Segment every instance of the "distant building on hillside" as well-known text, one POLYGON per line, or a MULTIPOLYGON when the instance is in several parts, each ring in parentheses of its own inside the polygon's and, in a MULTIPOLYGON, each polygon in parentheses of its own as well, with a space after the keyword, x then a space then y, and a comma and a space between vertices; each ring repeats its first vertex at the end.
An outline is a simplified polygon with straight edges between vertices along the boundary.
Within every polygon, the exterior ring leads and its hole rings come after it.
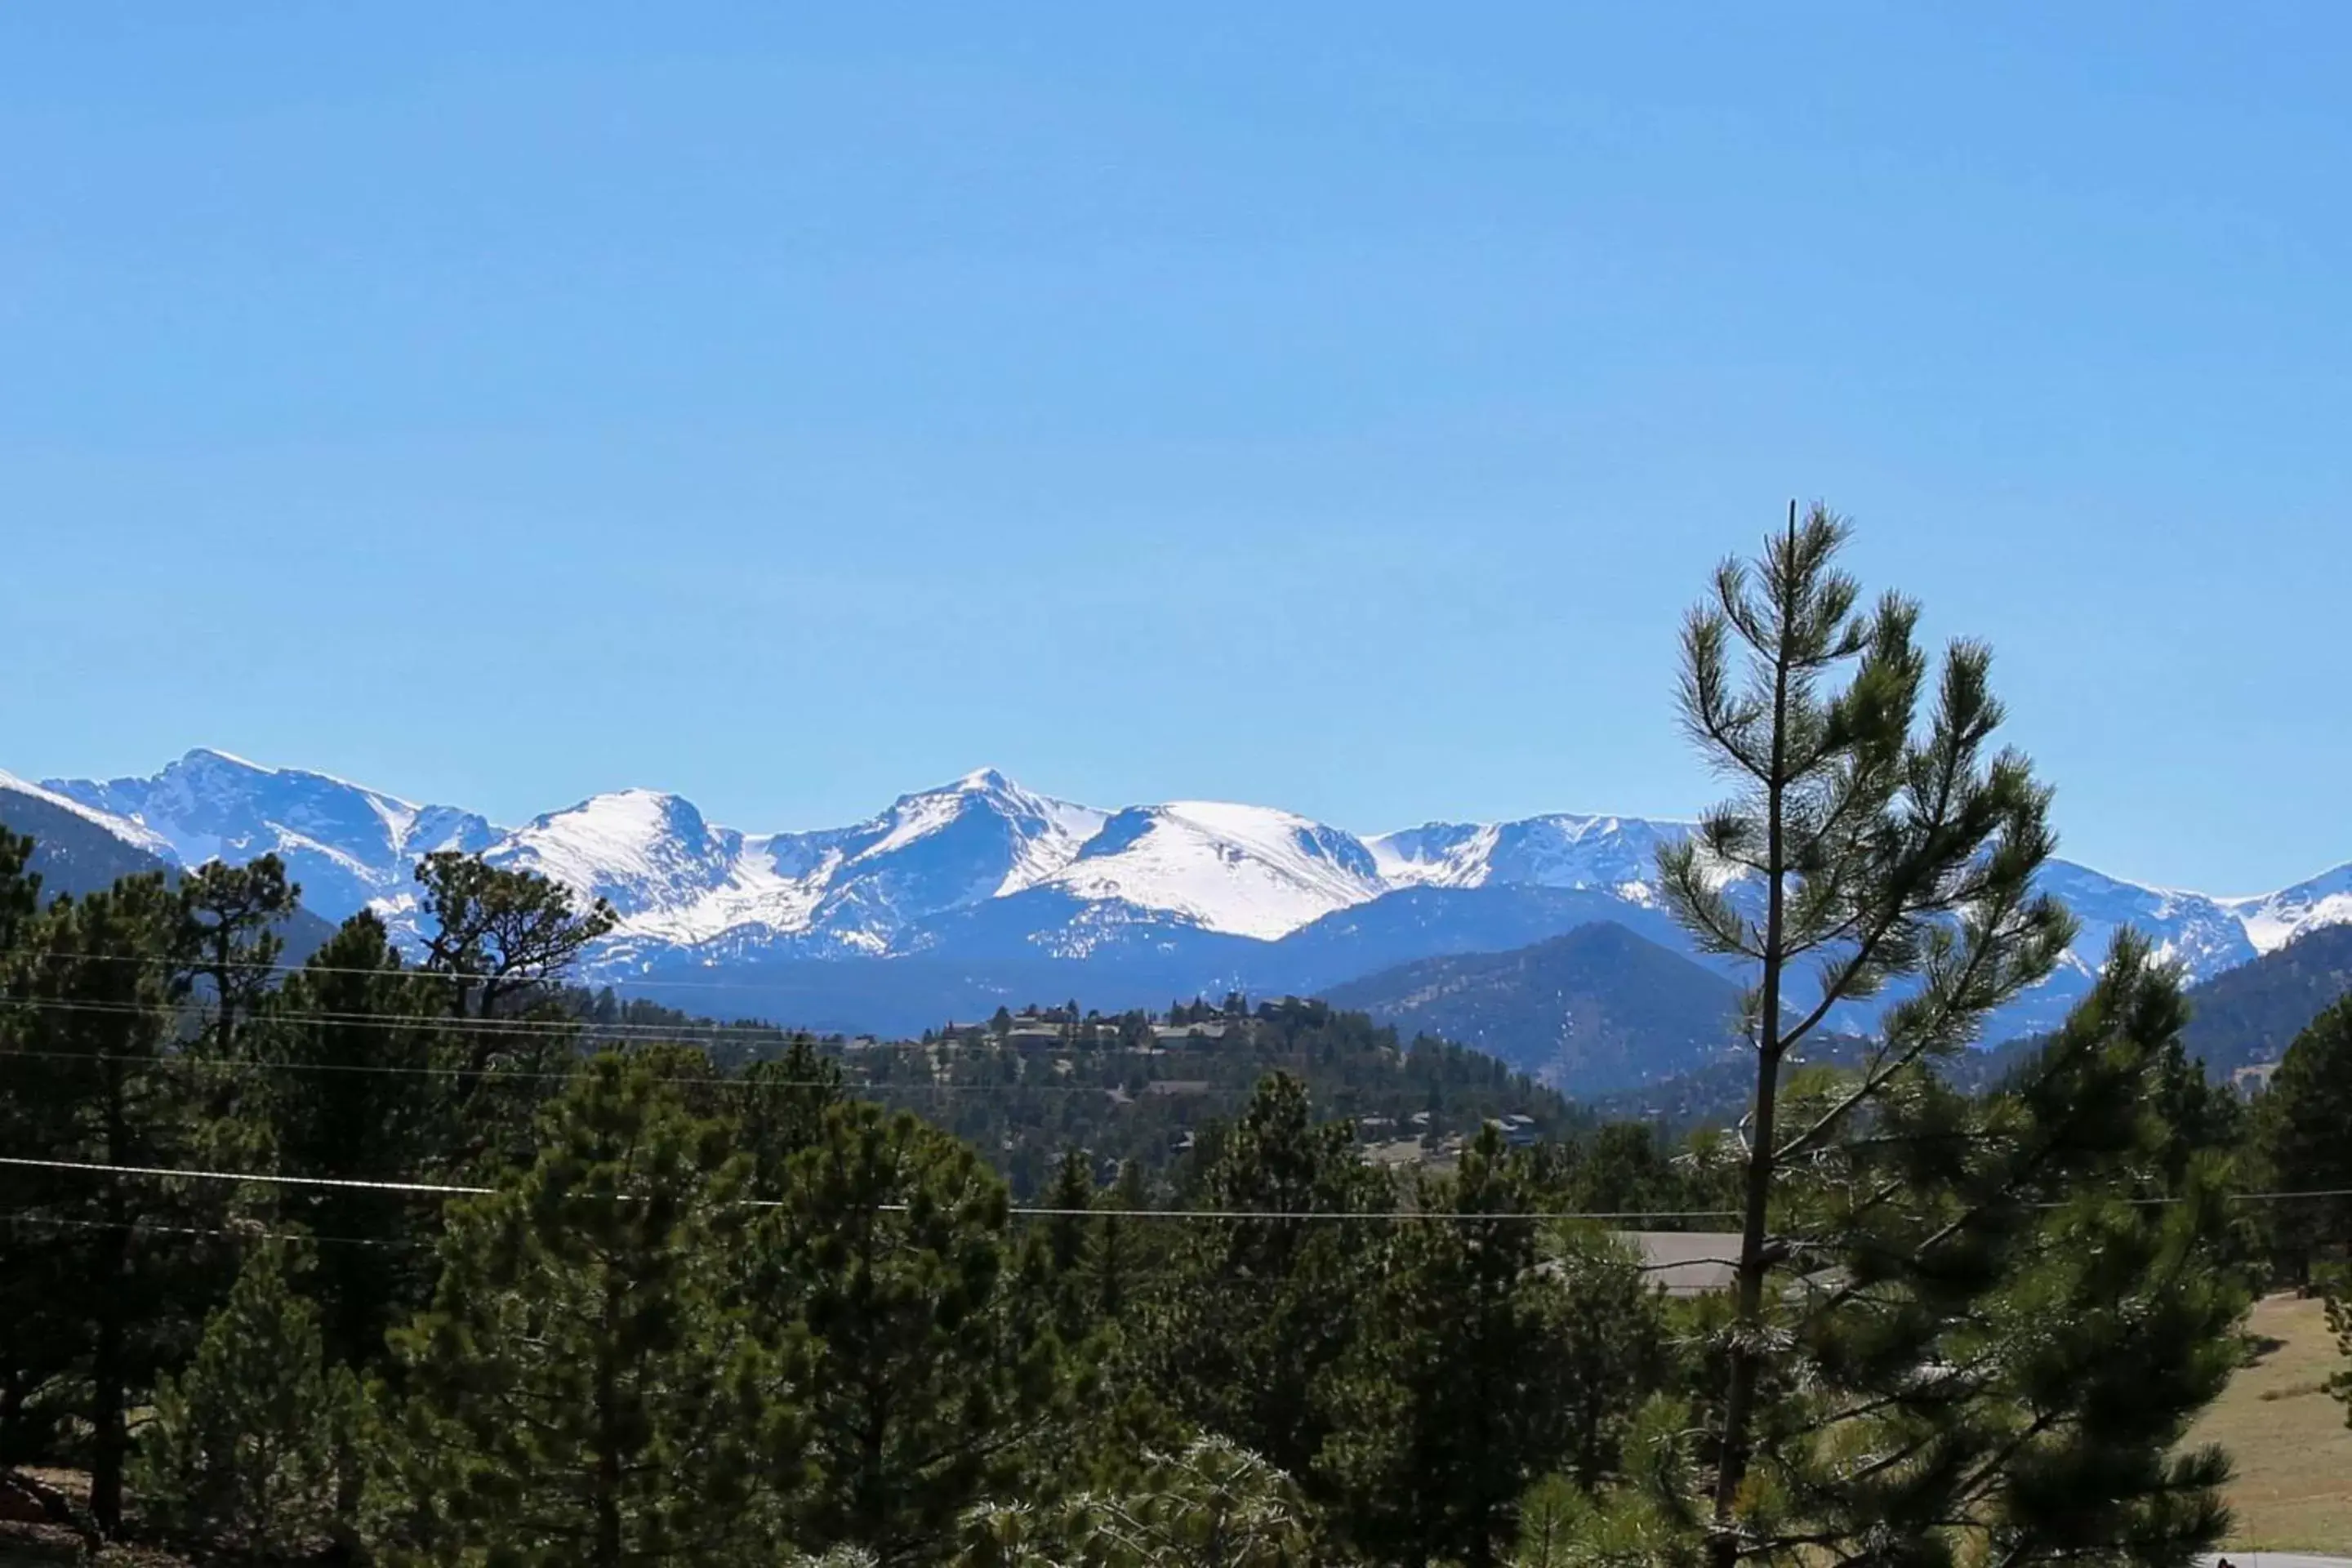
POLYGON ((1522 1148, 1533 1146, 1539 1139, 1534 1117, 1521 1113, 1513 1113, 1496 1119, 1488 1119, 1486 1125, 1497 1129, 1507 1147, 1522 1148))
POLYGON ((2273 1077, 2280 1064, 2274 1061, 2241 1067, 2231 1073, 2232 1087, 2242 1098, 2251 1099, 2267 1091, 2273 1077))

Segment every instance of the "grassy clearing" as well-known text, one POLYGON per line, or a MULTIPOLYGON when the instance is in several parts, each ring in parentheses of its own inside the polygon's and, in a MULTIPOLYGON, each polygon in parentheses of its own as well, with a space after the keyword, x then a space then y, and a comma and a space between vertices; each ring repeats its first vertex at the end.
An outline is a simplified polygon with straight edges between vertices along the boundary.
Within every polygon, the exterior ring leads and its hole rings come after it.
POLYGON ((2237 1523, 2228 1544, 2231 1549, 2352 1552, 2352 1427, 2346 1425, 2346 1406, 2326 1394, 2322 1385, 2342 1364, 2326 1328, 2321 1302, 2277 1294, 2256 1303, 2248 1326, 2263 1348, 2189 1435, 2191 1443, 2219 1442, 2235 1458, 2239 1478, 2228 1489, 2237 1523))

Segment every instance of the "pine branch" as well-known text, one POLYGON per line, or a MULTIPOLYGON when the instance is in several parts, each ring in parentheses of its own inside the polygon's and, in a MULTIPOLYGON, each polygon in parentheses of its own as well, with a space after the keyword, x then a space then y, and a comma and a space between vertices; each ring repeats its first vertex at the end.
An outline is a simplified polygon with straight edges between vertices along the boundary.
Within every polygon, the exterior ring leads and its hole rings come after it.
MULTIPOLYGON (((1855 1108, 1874 1097, 1894 1077, 1928 1053, 1937 1037, 1934 1032, 1920 1032, 1916 1043, 1882 1068, 1867 1072, 1862 1081, 1804 1131, 1782 1146, 1776 1158, 1787 1160, 1814 1146, 1855 1108)), ((1975 944, 1968 973, 1972 974, 1980 969, 1991 948, 1990 941, 1975 944)), ((1944 1012, 1947 1020, 1963 1010, 1956 1005, 1948 1005, 1944 1012)), ((1815 1010, 1815 1020, 1826 1011, 1826 1005, 1815 1010)))

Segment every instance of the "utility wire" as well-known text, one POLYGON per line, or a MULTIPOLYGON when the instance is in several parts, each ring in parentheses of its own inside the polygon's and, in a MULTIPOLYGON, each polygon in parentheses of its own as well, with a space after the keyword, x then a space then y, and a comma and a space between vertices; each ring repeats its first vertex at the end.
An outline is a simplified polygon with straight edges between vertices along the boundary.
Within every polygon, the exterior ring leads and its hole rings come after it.
MULTIPOLYGON (((394 968, 234 959, 225 966, 213 962, 157 953, 100 953, 54 949, 30 951, 26 955, 54 961, 137 963, 182 969, 204 974, 222 968, 248 973, 335 974, 383 978, 478 983, 486 976, 469 976, 419 966, 394 968)), ((752 981, 698 981, 638 975, 617 981, 601 977, 594 985, 583 982, 559 982, 541 976, 530 984, 572 984, 583 990, 612 989, 625 984, 662 989, 726 992, 766 991, 771 988, 752 981)), ((1112 1022, 1139 1008, 1096 1016, 1099 1021, 1112 1022)))
MULTIPOLYGON (((1012 1205, 1007 1213, 1022 1218, 1123 1218, 1168 1220, 1363 1222, 1433 1221, 1483 1223, 1729 1217, 1738 1211, 1724 1209, 1477 1213, 1430 1210, 1370 1211, 1270 1211, 1231 1209, 1063 1207, 1012 1205)), ((0 1157, 0 1167, 47 1170, 95 1175, 249 1183, 301 1187, 425 1194, 436 1196, 491 1194, 499 1189, 484 1186, 104 1164, 97 1163, 0 1157)), ((880 1212, 906 1213, 909 1205, 875 1205, 880 1212)), ((771 1200, 747 1206, 779 1206, 771 1200)))
MULTIPOLYGON (((469 976, 419 966, 386 967, 236 959, 223 965, 208 958, 140 952, 92 952, 58 949, 40 949, 26 956, 69 962, 137 963, 186 970, 193 973, 206 973, 223 968, 244 973, 312 973, 447 981, 466 980, 477 983, 489 976, 469 976)), ((755 982, 672 980, 638 976, 628 982, 675 989, 719 991, 751 991, 767 989, 755 982)), ((530 983, 553 983, 542 975, 530 983)))
MULTIPOLYGON (((1433 1210, 1311 1211, 1171 1208, 1093 1208, 1013 1205, 1008 1212, 1022 1217, 1068 1218, 1119 1218, 1237 1221, 1350 1221, 1388 1222, 1423 1220, 1481 1223, 1734 1217, 1743 1211, 1726 1208, 1663 1210, 1476 1212, 1433 1210)), ((53 1170, 82 1173, 414 1193, 436 1195, 484 1195, 499 1190, 487 1186, 121 1165, 0 1156, 0 1167, 53 1170)), ((2352 1197, 2352 1188, 2263 1191, 2221 1194, 2229 1201, 2248 1202, 2352 1197)), ((2119 1200, 2137 1207, 2181 1204, 2181 1197, 2158 1195, 2119 1200)), ((907 1205, 880 1205, 882 1212, 905 1212, 907 1205)), ((2064 1207, 2063 1202, 2033 1205, 2042 1208, 2064 1207)))
MULTIPOLYGON (((246 1022, 330 1025, 341 1027, 433 1029, 440 1032, 504 1037, 642 1040, 656 1043, 691 1043, 727 1037, 792 1037, 807 1034, 764 1025, 692 1024, 610 1024, 559 1018, 480 1018, 441 1013, 383 1013, 340 1010, 298 1010, 262 1006, 246 1012, 246 1022)), ((220 1016, 216 1005, 189 1002, 167 1004, 36 996, 0 998, 0 1007, 116 1016, 150 1017, 169 1014, 205 1019, 220 1016)), ((1142 1052, 1114 1045, 1033 1048, 1001 1041, 986 1048, 1034 1058, 1157 1054, 1181 1057, 1187 1052, 1156 1047, 1142 1052)), ((970 1048, 960 1041, 876 1040, 873 1049, 930 1049, 951 1055, 970 1048)))
MULTIPOLYGON (((764 1026, 608 1024, 553 1018, 478 1018, 443 1013, 380 1013, 341 1010, 297 1010, 264 1006, 247 1011, 247 1020, 331 1024, 344 1026, 395 1028, 431 1027, 452 1031, 525 1037, 553 1035, 677 1040, 687 1034, 712 1034, 731 1030, 739 1034, 767 1033, 788 1035, 793 1032, 764 1026)), ((201 1018, 219 1016, 216 1005, 193 1002, 156 1004, 140 1002, 47 997, 0 998, 0 1005, 24 1009, 137 1016, 191 1014, 201 1018)))
MULTIPOLYGON (((251 1241, 261 1240, 363 1247, 390 1249, 415 1249, 437 1246, 438 1237, 376 1238, 316 1235, 303 1232, 268 1231, 247 1226, 209 1227, 157 1225, 141 1221, 102 1221, 49 1215, 29 1210, 0 1215, 0 1223, 37 1225, 92 1230, 117 1230, 133 1233, 189 1236, 251 1241)), ((1698 1263, 1730 1263, 1734 1260, 1706 1258, 1638 1264, 1637 1270, 1643 1273, 1661 1272, 1698 1263)), ((1097 1216, 1102 1211, 1069 1211, 1097 1216)))
POLYGON ((284 1174, 121 1165, 89 1162, 53 1161, 0 1156, 0 1166, 139 1177, 224 1181, 280 1185, 415 1193, 440 1195, 484 1195, 498 1190, 487 1186, 288 1175, 284 1174))
MULTIPOLYGON (((371 1074, 436 1078, 569 1081, 582 1076, 583 1068, 565 1069, 352 1063, 286 1062, 252 1059, 215 1059, 182 1054, 151 1056, 121 1053, 0 1049, 0 1066, 13 1059, 152 1065, 194 1072, 371 1074)), ((652 1082, 749 1089, 835 1089, 853 1096, 872 1092, 1008 1093, 1055 1093, 1117 1097, 1124 1086, 1057 1083, 974 1083, 814 1079, 676 1074, 649 1076, 652 1082)), ((1211 1086, 1168 1098, 1184 1100, 1222 1099, 1255 1093, 1252 1085, 1211 1086)))

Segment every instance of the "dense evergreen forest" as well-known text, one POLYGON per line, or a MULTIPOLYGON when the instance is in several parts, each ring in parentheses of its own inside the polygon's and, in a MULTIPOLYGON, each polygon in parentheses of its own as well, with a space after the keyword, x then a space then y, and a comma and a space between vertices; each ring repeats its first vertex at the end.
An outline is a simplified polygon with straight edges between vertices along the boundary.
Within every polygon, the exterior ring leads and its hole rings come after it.
POLYGON ((299 897, 272 859, 45 900, 17 837, 0 839, 5 1232, 0 1449, 17 1502, 91 1542, 147 1539, 200 1557, 576 1563, 775 1561, 848 1548, 889 1563, 946 1560, 990 1531, 1149 1542, 1235 1529, 1284 1553, 1347 1534, 1366 1555, 1495 1557, 1511 1543, 1520 1492, 1556 1471, 1597 1479, 1667 1352, 1669 1310, 1595 1225, 1513 1216, 1720 1203, 1719 1182, 1631 1128, 1585 1129, 1559 1100, 1482 1058, 1309 1004, 1181 1003, 1158 1020, 1042 1008, 905 1043, 827 1042, 683 1018, 566 987, 565 970, 606 919, 542 879, 451 856, 421 866, 426 956, 407 963, 373 915, 356 916, 302 965, 283 964, 275 931, 299 897), (1395 1489, 1458 1443, 1454 1470, 1409 1502, 1395 1489), (88 1475, 87 1494, 42 1480, 48 1466, 88 1475), (992 1163, 1034 1181, 1026 1213, 992 1163), (1447 1435, 1474 1399, 1480 1435, 1447 1435))
POLYGON ((2059 962, 2072 917, 2032 891, 2048 797, 2020 757, 1986 749, 1999 719, 1975 645, 1956 644, 1933 686, 1904 600, 1857 614, 1834 519, 1795 517, 1754 568, 1728 564, 1687 630, 1685 718, 1753 786, 1660 859, 1661 896, 1703 942, 1753 963, 1745 1116, 1669 1148, 1642 1124, 1597 1122, 1487 1059, 1309 1002, 1179 1001, 1159 1017, 1044 1006, 900 1042, 824 1041, 688 1018, 576 989, 571 967, 612 918, 538 876, 447 853, 417 867, 418 939, 406 954, 367 912, 294 964, 278 934, 299 901, 278 861, 127 875, 75 897, 44 895, 29 840, 0 830, 0 1527, 93 1558, 134 1546, 180 1561, 623 1567, 653 1564, 2185 1564, 2222 1535, 2228 1456, 2180 1444, 2240 1360, 2245 1304, 2271 1282, 2330 1279, 2352 1235, 2352 1002, 2305 1027, 2252 1111, 2197 1068, 2178 980, 2128 933, 2067 1024, 1979 1085, 1953 1071, 1984 1016, 2059 962), (1633 1231, 1679 1225, 1717 1233, 1732 1287, 1675 1299, 1654 1287, 1633 1231), (1816 1035, 1828 1005, 1901 983, 1868 1041, 1816 1035), (1747 866, 1770 892, 1759 921, 1720 897, 1719 865, 1747 866), (1797 962, 1822 968, 1822 1011, 1783 1007, 1780 977, 1797 962))
MULTIPOLYGON (((824 1042, 667 1016, 564 986, 564 966, 602 921, 538 879, 455 859, 425 867, 429 955, 411 965, 364 914, 301 966, 280 965, 271 928, 296 896, 270 860, 43 902, 15 837, 0 843, 0 942, 5 942, 6 1184, 0 1447, 16 1500, 70 1537, 156 1542, 205 1561, 784 1562, 837 1552, 894 1562, 1571 1562, 1546 1544, 1664 1528, 1620 1517, 1674 1422, 1705 1411, 1721 1298, 1663 1299, 1603 1222, 1512 1216, 1726 1209, 1735 1190, 1737 1142, 1667 1152, 1639 1125, 1590 1123, 1485 1060, 1309 1004, 1181 1003, 1156 1021, 1045 1007, 897 1044, 824 1042), (1422 1113, 1421 1162, 1385 1167, 1363 1126, 1422 1113), (1002 1175, 1066 1134, 1024 1213, 1002 1175), (922 1084, 920 1117, 889 1104, 905 1083, 922 1084)), ((2113 1018, 2084 1024, 2099 1048, 2002 1103, 2025 1121, 2137 1107, 2077 1156, 2137 1192, 2172 1191, 2248 1139, 2247 1118, 2189 1068, 2158 1016, 2158 1047, 2135 1062, 2113 1018)), ((2099 1356, 2179 1379, 2136 1429, 2151 1463, 2231 1341, 2218 1331, 2166 1348, 2111 1318, 2067 1360, 2073 1376, 2099 1356)), ((2277 1233, 2223 1229, 2194 1300, 2225 1328, 2231 1290, 2276 1248, 2327 1256, 2342 1228, 2318 1209, 2277 1233)), ((2352 1016, 2340 1010, 2297 1054, 2279 1109, 2352 1079, 2352 1016)), ((2105 1238, 2179 1290, 2190 1266, 2178 1222, 2107 1214, 2105 1238)), ((2277 1119, 2273 1147, 2308 1180, 2335 1145, 2277 1119)), ((2216 1474, 2175 1458, 2150 1471, 2146 1509, 2216 1474)), ((2032 1279, 2032 1291, 2104 1289, 2155 1310, 2153 1282, 2032 1279)), ((2104 1412, 2104 1442, 2136 1430, 2104 1412)))
POLYGON ((1595 1125, 1558 1094, 1483 1055, 1426 1036, 1402 1042, 1395 1030, 1318 1002, 1288 998, 1253 1005, 1243 996, 1172 1003, 1166 1012, 1098 1016, 1076 1004, 1000 1010, 991 1021, 928 1031, 920 1040, 809 1039, 756 1023, 722 1024, 650 1003, 571 989, 560 995, 592 1046, 648 1037, 702 1046, 719 1062, 738 1066, 797 1051, 858 1097, 914 1112, 983 1152, 1024 1200, 1045 1189, 1067 1151, 1083 1150, 1106 1179, 1130 1163, 1153 1180, 1177 1181, 1201 1163, 1187 1157, 1236 1115, 1267 1075, 1283 1072, 1301 1080, 1319 1117, 1346 1121, 1383 1155, 1402 1163, 1453 1154, 1490 1121, 1502 1123, 1511 1143, 1563 1142, 1595 1125))

